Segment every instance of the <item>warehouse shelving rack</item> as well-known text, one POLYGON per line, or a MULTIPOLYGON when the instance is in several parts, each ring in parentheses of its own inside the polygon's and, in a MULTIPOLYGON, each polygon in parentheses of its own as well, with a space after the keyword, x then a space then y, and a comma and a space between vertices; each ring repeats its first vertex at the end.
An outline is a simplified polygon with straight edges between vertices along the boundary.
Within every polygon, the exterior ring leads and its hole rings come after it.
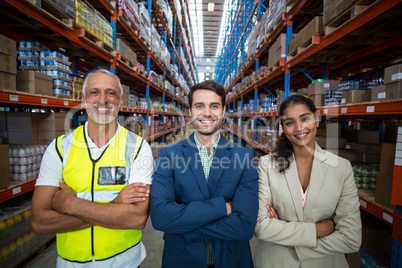
MULTIPOLYGON (((150 89, 154 90, 163 94, 163 102, 166 96, 178 102, 178 111, 181 113, 186 112, 184 108, 188 106, 184 101, 149 81, 147 75, 142 75, 125 64, 115 52, 104 49, 91 40, 76 34, 77 30, 51 16, 45 11, 30 2, 30 0, 24 1, 10 1, 6 0, 5 2, 10 5, 28 15, 56 33, 77 44, 82 48, 110 64, 113 72, 115 70, 124 71, 119 73, 123 79, 128 77, 132 80, 133 76, 137 80, 146 85, 146 91, 147 101, 149 105, 149 95, 150 89)), ((147 54, 147 67, 148 75, 152 63, 157 69, 163 70, 164 74, 164 78, 166 77, 173 82, 173 84, 178 85, 178 83, 162 65, 160 60, 155 57, 152 52, 142 41, 139 35, 136 35, 133 29, 128 27, 127 23, 121 18, 121 12, 115 10, 109 1, 103 0, 98 2, 112 18, 112 25, 115 32, 117 27, 128 34, 136 44, 140 48, 147 54)), ((2 33, 16 39, 25 40, 25 33, 19 34, 9 29, 3 29, 2 33)), ((87 64, 79 62, 80 67, 83 67, 87 64)), ((151 111, 146 112, 147 117, 151 115, 151 111)), ((150 125, 148 124, 148 136, 150 133, 150 125)), ((79 61, 73 61, 73 66, 79 61)), ((177 125, 182 124, 178 120, 177 125)), ((164 109, 165 104, 161 105, 164 109)), ((175 48, 173 52, 177 53, 175 48)), ((147 4, 152 2, 149 0, 147 4)), ((61 107, 66 106, 63 104, 61 107)), ((91 69, 87 68, 87 71, 91 69)))
MULTIPOLYGON (((249 94, 254 91, 254 101, 257 101, 259 88, 279 89, 284 91, 285 99, 289 94, 291 86, 305 85, 315 77, 322 76, 326 80, 331 76, 335 77, 341 75, 343 80, 347 80, 348 74, 363 67, 372 67, 372 71, 363 77, 374 77, 383 75, 383 67, 389 65, 392 59, 402 55, 401 45, 402 41, 402 34, 397 29, 392 36, 385 32, 383 38, 367 38, 367 34, 362 29, 373 27, 366 32, 376 31, 383 17, 391 21, 387 26, 394 30, 400 23, 397 19, 402 8, 402 1, 383 0, 385 1, 358 1, 370 4, 369 8, 363 13, 353 17, 324 36, 314 36, 311 46, 307 47, 301 54, 283 59, 279 67, 271 72, 265 72, 262 78, 255 81, 227 101, 227 117, 224 131, 238 138, 240 144, 242 139, 249 147, 269 153, 269 148, 263 146, 255 141, 256 121, 260 118, 278 118, 278 111, 260 113, 252 112, 248 114, 243 114, 242 107, 235 107, 235 101, 240 98, 243 107, 244 96, 253 99, 249 94), (342 51, 343 55, 351 52, 350 56, 339 57, 323 65, 317 58, 332 49, 336 51, 338 44, 349 44, 352 43, 363 45, 353 51, 342 51), (251 119, 251 138, 242 135, 241 119, 251 119), (233 126, 233 119, 237 119, 240 123, 235 133, 233 126), (357 38, 358 34, 365 36, 366 40, 357 38), (308 68, 307 72, 302 68, 308 68)), ((397 205, 396 211, 392 211, 374 202, 373 196, 368 195, 359 190, 361 209, 365 210, 393 227, 392 267, 402 267, 402 198, 400 194, 402 190, 402 127, 399 131, 393 181, 392 204, 397 205)), ((392 100, 388 102, 374 102, 350 105, 326 106, 318 108, 318 113, 324 117, 337 117, 341 120, 349 119, 354 120, 358 119, 367 120, 377 119, 380 123, 380 128, 386 118, 402 118, 402 100, 392 100)), ((248 74, 259 67, 259 59, 267 54, 267 50, 281 33, 287 33, 287 52, 288 54, 289 37, 295 27, 300 27, 304 24, 298 20, 298 15, 303 12, 306 7, 314 5, 314 1, 290 1, 295 4, 288 8, 288 12, 283 14, 283 20, 270 36, 267 36, 262 44, 254 53, 250 61, 245 63, 227 88, 227 93, 232 88, 248 74)), ((220 76, 220 72, 224 74, 233 72, 233 66, 224 64, 225 68, 215 73, 221 83, 228 84, 225 80, 232 78, 226 75, 220 76)), ((359 71, 349 78, 362 79, 359 71)), ((251 16, 259 17, 257 13, 251 16)), ((229 59, 223 59, 221 64, 229 59)))
MULTIPOLYGON (((137 82, 146 85, 147 100, 149 105, 149 94, 151 89, 155 92, 159 92, 163 97, 162 111, 129 107, 121 107, 119 112, 144 114, 148 117, 161 115, 165 117, 170 116, 179 120, 172 121, 172 129, 166 129, 166 120, 162 132, 150 137, 150 125, 147 138, 148 142, 161 138, 164 143, 164 136, 171 133, 182 132, 188 125, 187 114, 188 104, 178 97, 168 92, 162 87, 150 82, 147 75, 134 69, 121 60, 113 49, 100 46, 93 40, 86 38, 82 28, 78 30, 52 16, 46 11, 35 5, 33 0, 14 1, 10 0, 4 0, 1 6, 4 12, 8 12, 14 16, 20 16, 28 20, 27 15, 33 22, 42 24, 47 31, 39 35, 39 30, 23 29, 18 31, 9 27, 0 27, 0 33, 16 40, 35 40, 35 35, 45 37, 50 31, 52 36, 59 36, 54 46, 45 41, 46 45, 56 50, 63 45, 67 46, 67 50, 71 49, 72 54, 89 56, 88 60, 82 62, 75 58, 72 63, 73 73, 80 69, 84 72, 89 71, 95 66, 109 64, 112 72, 117 72, 123 83, 128 80, 130 84, 137 82), (172 101, 177 101, 177 112, 165 112, 165 96, 172 101), (101 59, 101 63, 95 62, 101 59)), ((111 2, 106 0, 97 0, 93 2, 102 8, 103 14, 111 17, 111 23, 115 33, 117 29, 125 32, 140 50, 146 54, 147 70, 148 75, 151 66, 162 71, 164 76, 177 86, 180 86, 161 62, 143 42, 140 37, 124 20, 120 11, 115 9, 111 2)), ((80 101, 71 99, 62 99, 49 96, 33 95, 25 92, 0 92, 0 103, 13 108, 25 107, 47 109, 80 109, 80 101)), ((33 190, 36 180, 31 180, 26 182, 13 182, 8 189, 0 191, 0 203, 33 190)), ((192 57, 191 70, 192 74, 188 74, 185 70, 184 65, 181 61, 173 40, 168 38, 173 54, 173 65, 177 56, 177 62, 183 66, 182 71, 187 78, 187 84, 191 75, 196 81, 193 52, 185 50, 188 58, 192 57)), ((154 1, 148 0, 149 7, 154 1)), ((151 16, 150 7, 148 10, 151 16)), ((185 90, 181 88, 185 95, 185 90)))

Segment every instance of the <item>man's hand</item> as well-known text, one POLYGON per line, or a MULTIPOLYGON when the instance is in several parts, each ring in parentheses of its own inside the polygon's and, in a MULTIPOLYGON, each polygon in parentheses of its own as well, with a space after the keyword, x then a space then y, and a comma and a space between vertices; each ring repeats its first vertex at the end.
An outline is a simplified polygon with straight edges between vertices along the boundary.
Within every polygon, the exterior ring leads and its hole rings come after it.
POLYGON ((231 202, 226 202, 227 214, 228 215, 230 215, 232 212, 231 202))
POLYGON ((145 201, 148 197, 149 199, 150 190, 146 188, 146 184, 142 183, 133 183, 126 186, 121 190, 119 194, 112 203, 121 203, 130 204, 145 201))
POLYGON ((317 237, 324 237, 329 235, 334 232, 335 228, 335 224, 333 220, 330 220, 326 219, 314 224, 316 225, 316 229, 317 237))
POLYGON ((72 189, 72 188, 66 185, 63 180, 59 180, 59 185, 61 189, 57 191, 56 192, 53 197, 52 202, 52 206, 54 210, 59 212, 61 213, 68 214, 68 210, 72 205, 72 201, 76 198, 77 198, 76 194, 72 189))

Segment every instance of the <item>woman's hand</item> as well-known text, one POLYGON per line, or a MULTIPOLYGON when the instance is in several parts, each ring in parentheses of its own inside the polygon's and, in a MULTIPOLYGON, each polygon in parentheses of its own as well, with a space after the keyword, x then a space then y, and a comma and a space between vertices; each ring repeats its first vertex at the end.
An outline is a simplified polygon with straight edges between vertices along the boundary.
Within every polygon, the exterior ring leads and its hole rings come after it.
POLYGON ((335 229, 335 224, 333 220, 331 220, 325 219, 315 224, 316 226, 316 231, 317 237, 324 237, 329 235, 333 233, 335 229))
POLYGON ((267 213, 268 217, 271 219, 276 218, 274 219, 279 219, 279 218, 276 211, 270 202, 267 202, 267 206, 266 207, 268 212, 267 213))
MULTIPOLYGON (((272 204, 269 202, 267 202, 267 206, 266 207, 268 212, 267 213, 268 217, 271 219, 276 218, 274 219, 279 219, 278 215, 272 204)), ((294 246, 283 246, 288 248, 290 249, 294 249, 294 246)))

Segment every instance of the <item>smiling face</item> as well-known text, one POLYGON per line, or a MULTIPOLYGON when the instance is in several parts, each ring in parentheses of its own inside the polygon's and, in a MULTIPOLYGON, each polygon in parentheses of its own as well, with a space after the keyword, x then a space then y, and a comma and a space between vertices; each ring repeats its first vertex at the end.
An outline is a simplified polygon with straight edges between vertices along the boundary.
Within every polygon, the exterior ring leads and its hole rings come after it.
POLYGON ((283 131, 288 139, 291 143, 293 147, 298 146, 307 146, 314 149, 315 143, 315 137, 317 133, 317 128, 319 123, 312 111, 304 104, 291 104, 284 110, 282 122, 283 131))
POLYGON ((226 109, 222 105, 222 101, 220 96, 214 92, 210 90, 199 89, 194 92, 192 105, 190 108, 190 114, 192 118, 192 123, 195 129, 198 133, 202 135, 209 136, 217 132, 221 128, 222 124, 222 117, 226 109))
POLYGON ((85 106, 88 115, 90 120, 97 124, 108 124, 116 120, 120 106, 122 103, 121 95, 121 91, 117 80, 109 75, 104 73, 98 73, 91 75, 88 79, 85 90, 85 95, 82 102, 85 106))

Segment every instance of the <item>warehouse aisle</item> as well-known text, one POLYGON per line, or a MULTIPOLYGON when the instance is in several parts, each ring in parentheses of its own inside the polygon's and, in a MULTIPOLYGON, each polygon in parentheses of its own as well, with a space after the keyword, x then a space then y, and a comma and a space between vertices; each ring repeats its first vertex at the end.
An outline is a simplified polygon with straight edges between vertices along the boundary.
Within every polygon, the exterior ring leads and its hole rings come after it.
MULTIPOLYGON (((142 240, 146 248, 148 254, 146 258, 141 265, 141 268, 156 268, 161 267, 161 260, 163 248, 163 233, 159 231, 153 229, 150 218, 143 232, 143 236, 142 240)), ((55 267, 56 263, 57 255, 56 245, 51 248, 45 254, 36 260, 29 268, 55 267)), ((251 248, 253 255, 255 251, 257 244, 257 240, 254 236, 251 242, 251 248)))

